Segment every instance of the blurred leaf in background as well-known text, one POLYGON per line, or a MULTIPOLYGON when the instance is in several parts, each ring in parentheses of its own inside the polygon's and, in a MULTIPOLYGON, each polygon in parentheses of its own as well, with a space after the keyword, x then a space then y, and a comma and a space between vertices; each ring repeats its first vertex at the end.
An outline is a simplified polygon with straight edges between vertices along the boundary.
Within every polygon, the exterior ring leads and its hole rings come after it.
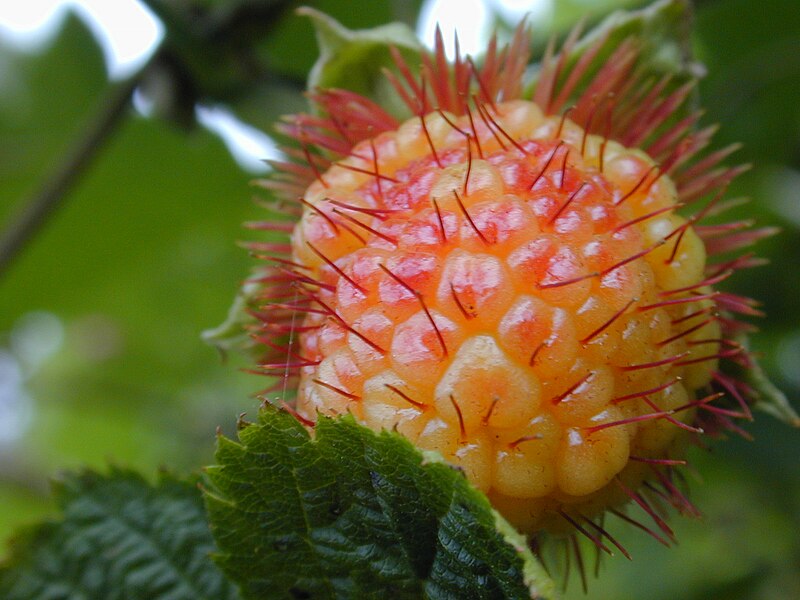
MULTIPOLYGON (((239 372, 235 356, 227 365, 199 339, 201 331, 222 321, 235 291, 253 263, 234 242, 247 237, 239 223, 263 216, 251 201, 250 174, 235 162, 222 140, 195 123, 197 105, 234 115, 268 133, 275 117, 305 105, 299 92, 317 54, 311 25, 292 12, 300 3, 263 0, 153 0, 147 3, 163 20, 167 32, 162 53, 142 85, 152 116, 130 110, 58 211, 0 278, 0 538, 51 509, 45 481, 60 468, 118 463, 152 473, 160 463, 186 471, 211 461, 214 427, 232 428, 238 412, 255 412, 259 380, 239 372)), ((772 260, 771 265, 737 275, 730 287, 763 300, 768 314, 753 342, 770 374, 793 399, 800 397, 800 321, 797 299, 800 278, 800 106, 800 14, 792 0, 705 0, 696 3, 696 52, 709 69, 700 89, 709 122, 721 122, 717 145, 744 142, 736 158, 756 166, 738 181, 735 194, 755 198, 739 214, 785 228, 782 235, 760 244, 759 253, 772 260)), ((800 435, 764 415, 749 430, 757 441, 734 440, 693 457, 705 481, 691 486, 706 520, 675 519, 680 548, 664 549, 638 531, 614 530, 634 555, 633 563, 619 558, 605 564, 601 585, 590 586, 590 598, 652 598, 734 598, 763 599, 800 597, 800 435)), ((48 46, 35 54, 18 50, 0 36, 0 229, 37 189, 98 112, 111 85, 101 51, 85 23, 71 15, 48 46)), ((508 30, 529 9, 539 45, 550 31, 562 31, 583 16, 592 21, 613 8, 644 3, 619 0, 562 0, 521 2, 485 0, 485 15, 508 30)), ((435 16, 445 2, 351 1, 322 0, 307 3, 356 30, 400 20, 416 28, 420 13, 435 16)), ((574 585, 568 597, 582 597, 574 585)))

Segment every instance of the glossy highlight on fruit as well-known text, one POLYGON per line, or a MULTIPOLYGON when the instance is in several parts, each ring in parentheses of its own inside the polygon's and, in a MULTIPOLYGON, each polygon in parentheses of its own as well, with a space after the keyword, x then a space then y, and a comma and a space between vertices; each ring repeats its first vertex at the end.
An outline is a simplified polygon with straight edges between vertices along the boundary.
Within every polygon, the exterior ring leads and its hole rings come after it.
MULTIPOLYGON (((515 526, 528 533, 542 529, 578 531, 605 549, 599 517, 608 509, 664 541, 673 536, 658 507, 665 499, 683 512, 696 511, 683 493, 680 472, 688 437, 735 427, 731 419, 750 416, 743 384, 721 371, 720 362, 750 360, 733 336, 745 326, 730 315, 756 313, 752 301, 715 289, 736 269, 757 264, 751 255, 714 257, 751 243, 763 233, 742 223, 706 224, 705 219, 725 209, 724 188, 743 168, 719 166, 733 148, 704 153, 713 129, 692 130, 700 114, 683 110, 692 86, 637 79, 638 46, 624 41, 602 65, 591 62, 607 40, 599 38, 571 68, 564 65, 579 36, 574 31, 560 52, 546 55, 534 91, 525 93, 528 32, 521 26, 507 49, 491 44, 481 66, 457 56, 453 64, 446 63, 441 39, 417 72, 395 51, 396 70, 386 75, 409 110, 407 119, 397 119, 366 98, 345 90, 316 90, 311 95, 317 114, 290 116, 280 130, 298 143, 265 186, 295 204, 298 219, 288 244, 254 242, 250 247, 272 262, 259 279, 262 289, 257 338, 273 350, 261 366, 266 373, 284 376, 275 387, 297 386, 296 398, 285 406, 311 427, 318 415, 350 414, 370 428, 397 431, 421 449, 436 451, 465 474, 515 526), (618 509, 631 499, 654 521, 659 533, 618 509)), ((287 231, 286 222, 256 224, 259 228, 287 231)))

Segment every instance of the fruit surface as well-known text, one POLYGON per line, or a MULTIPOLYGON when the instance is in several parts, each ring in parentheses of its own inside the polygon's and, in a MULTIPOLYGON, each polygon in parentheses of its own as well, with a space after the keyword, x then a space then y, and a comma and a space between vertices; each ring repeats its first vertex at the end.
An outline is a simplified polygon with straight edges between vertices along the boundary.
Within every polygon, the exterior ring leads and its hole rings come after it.
POLYGON ((409 113, 402 121, 362 95, 343 90, 316 90, 310 95, 315 113, 290 116, 278 129, 297 143, 263 187, 273 190, 299 222, 266 222, 255 227, 291 234, 290 244, 263 242, 250 245, 272 263, 256 281, 261 290, 254 312, 262 325, 255 337, 269 349, 260 368, 281 378, 272 389, 283 389, 281 403, 311 428, 318 416, 351 414, 368 427, 400 432, 421 449, 435 451, 458 468, 522 531, 578 531, 598 544, 581 523, 607 537, 600 522, 607 509, 663 541, 659 534, 616 509, 632 499, 670 540, 673 534, 660 515, 662 500, 683 512, 697 512, 685 496, 679 472, 689 437, 735 428, 732 418, 750 418, 747 385, 724 373, 720 364, 731 360, 746 368, 751 358, 735 338, 746 328, 733 313, 756 314, 753 301, 714 289, 737 269, 759 264, 751 255, 715 257, 741 249, 765 234, 744 222, 706 224, 704 219, 725 210, 724 189, 744 168, 721 166, 735 147, 704 153, 714 128, 692 131, 701 114, 686 107, 693 86, 644 78, 637 69, 639 49, 628 39, 608 49, 602 34, 586 44, 581 60, 566 61, 579 36, 572 32, 560 52, 547 52, 533 87, 526 84, 528 32, 521 26, 505 50, 491 43, 481 66, 458 56, 448 65, 440 39, 417 73, 395 52, 396 69, 385 74, 409 113), (296 386, 296 398, 287 401, 286 391, 296 386))
POLYGON ((296 409, 304 418, 349 413, 372 428, 399 431, 422 449, 438 451, 503 506, 521 505, 511 518, 526 529, 536 528, 549 512, 591 504, 603 493, 618 495, 615 476, 637 479, 642 466, 630 458, 661 459, 669 455, 682 420, 690 420, 696 390, 708 384, 716 361, 699 360, 718 351, 719 328, 694 288, 704 278, 705 248, 687 221, 675 213, 677 195, 672 180, 653 171, 654 162, 644 154, 583 131, 568 120, 545 116, 533 102, 515 101, 483 107, 488 116, 468 139, 469 117, 434 113, 425 118, 426 135, 419 118, 355 147, 351 156, 333 166, 305 192, 306 210, 292 237, 293 259, 318 285, 312 298, 317 311, 306 315, 299 353, 315 364, 303 367, 296 409))

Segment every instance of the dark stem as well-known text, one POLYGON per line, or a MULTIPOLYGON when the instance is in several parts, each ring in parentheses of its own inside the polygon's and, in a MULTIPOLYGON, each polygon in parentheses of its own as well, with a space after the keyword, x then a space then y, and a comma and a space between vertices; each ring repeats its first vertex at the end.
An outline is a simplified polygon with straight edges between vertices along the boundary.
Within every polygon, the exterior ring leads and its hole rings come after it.
POLYGON ((49 176, 39 190, 26 201, 17 215, 11 218, 8 225, 0 233, 0 278, 24 247, 56 211, 98 154, 103 145, 110 137, 125 115, 133 93, 147 67, 145 66, 138 73, 109 91, 100 104, 100 108, 91 119, 83 135, 76 140, 66 154, 63 160, 49 176))

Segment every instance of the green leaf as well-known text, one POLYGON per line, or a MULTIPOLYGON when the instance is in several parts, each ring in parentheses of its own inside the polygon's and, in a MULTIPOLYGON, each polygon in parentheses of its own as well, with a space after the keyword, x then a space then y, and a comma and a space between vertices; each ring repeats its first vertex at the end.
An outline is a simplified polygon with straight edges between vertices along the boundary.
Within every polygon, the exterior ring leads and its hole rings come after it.
POLYGON ((298 10, 299 14, 309 17, 315 28, 320 54, 309 76, 307 88, 341 88, 356 92, 377 102, 389 112, 407 116, 405 107, 400 103, 382 72, 383 68, 394 67, 389 48, 393 46, 398 49, 411 66, 419 65, 422 46, 414 32, 403 23, 392 23, 374 28, 356 31, 349 30, 331 17, 319 11, 306 7, 298 10))
POLYGON ((320 416, 314 438, 289 414, 267 405, 256 422, 239 431, 239 444, 221 436, 217 452, 218 465, 207 470, 213 486, 206 496, 212 531, 221 550, 216 560, 228 576, 239 583, 246 598, 491 598, 553 598, 553 587, 519 535, 492 510, 486 498, 469 485, 463 475, 434 456, 424 456, 398 434, 372 432, 349 417, 334 420, 320 416))
POLYGON ((205 517, 201 496, 195 485, 162 475, 155 487, 133 472, 113 469, 108 476, 89 471, 67 477, 55 486, 56 499, 63 512, 62 520, 41 525, 26 532, 13 541, 11 557, 0 568, 0 596, 6 600, 111 599, 150 598, 167 600, 234 599, 239 596, 208 557, 214 546, 205 517))

